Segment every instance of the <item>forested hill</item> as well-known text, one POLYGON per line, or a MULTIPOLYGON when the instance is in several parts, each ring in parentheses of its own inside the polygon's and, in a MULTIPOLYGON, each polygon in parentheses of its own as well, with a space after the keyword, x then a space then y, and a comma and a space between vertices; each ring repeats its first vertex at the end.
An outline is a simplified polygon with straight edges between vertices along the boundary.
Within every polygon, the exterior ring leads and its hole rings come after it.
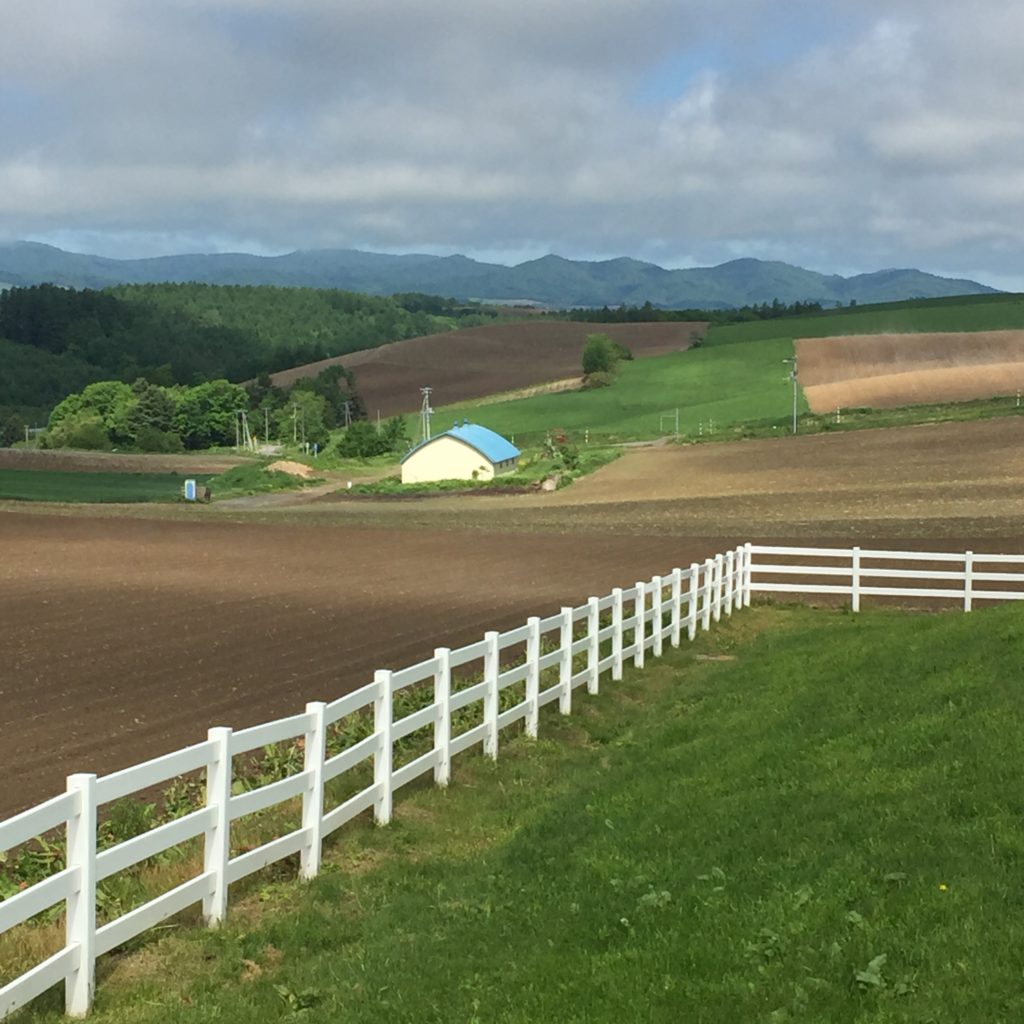
POLYGON ((239 381, 312 361, 480 321, 485 315, 423 294, 387 298, 313 289, 198 285, 158 285, 122 287, 105 292, 41 285, 0 291, 0 415, 14 413, 36 423, 62 398, 96 380, 115 379, 130 382, 141 376, 162 385, 223 378, 239 381))
POLYGON ((975 281, 945 278, 912 269, 890 269, 848 277, 820 273, 781 262, 742 258, 712 267, 670 269, 629 258, 594 261, 570 260, 552 254, 511 267, 474 260, 461 255, 388 254, 346 250, 302 250, 268 258, 244 253, 190 254, 131 260, 122 260, 68 252, 37 243, 0 244, 0 282, 20 283, 51 282, 80 288, 164 281, 341 288, 378 295, 415 291, 487 300, 528 299, 555 307, 652 304, 663 308, 727 309, 768 302, 819 302, 826 306, 856 302, 860 304, 992 292, 975 281))

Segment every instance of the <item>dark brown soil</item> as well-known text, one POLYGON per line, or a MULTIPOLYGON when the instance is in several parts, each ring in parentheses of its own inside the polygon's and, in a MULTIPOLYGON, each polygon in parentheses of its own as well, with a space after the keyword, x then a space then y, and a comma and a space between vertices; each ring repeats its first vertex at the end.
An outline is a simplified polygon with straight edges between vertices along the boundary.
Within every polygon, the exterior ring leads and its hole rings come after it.
POLYGON ((511 323, 467 329, 402 341, 272 374, 273 383, 284 386, 339 362, 355 372, 358 388, 371 418, 418 410, 421 401, 420 388, 430 385, 434 390, 432 402, 437 407, 580 375, 581 357, 587 333, 604 333, 630 348, 637 359, 686 349, 705 336, 707 323, 661 323, 609 324, 556 321, 511 323))
POLYGON ((300 710, 308 700, 330 699, 371 679, 374 668, 400 668, 429 656, 437 645, 457 646, 524 620, 713 554, 744 541, 950 551, 1024 551, 1024 420, 1013 419, 632 452, 587 480, 555 494, 439 498, 416 502, 316 502, 290 509, 111 507, 0 510, 0 778, 0 817, 59 792, 71 771, 106 773, 203 738, 212 725, 246 726, 300 710))

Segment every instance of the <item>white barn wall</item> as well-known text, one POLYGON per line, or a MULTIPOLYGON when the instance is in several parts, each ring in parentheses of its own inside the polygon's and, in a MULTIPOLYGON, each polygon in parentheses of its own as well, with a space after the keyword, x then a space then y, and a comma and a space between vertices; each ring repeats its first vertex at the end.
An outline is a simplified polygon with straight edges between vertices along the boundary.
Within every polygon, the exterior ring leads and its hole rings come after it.
POLYGON ((494 465, 481 453, 465 443, 450 436, 441 435, 411 454, 402 465, 402 483, 416 483, 450 479, 472 479, 483 480, 492 480, 496 474, 494 465))

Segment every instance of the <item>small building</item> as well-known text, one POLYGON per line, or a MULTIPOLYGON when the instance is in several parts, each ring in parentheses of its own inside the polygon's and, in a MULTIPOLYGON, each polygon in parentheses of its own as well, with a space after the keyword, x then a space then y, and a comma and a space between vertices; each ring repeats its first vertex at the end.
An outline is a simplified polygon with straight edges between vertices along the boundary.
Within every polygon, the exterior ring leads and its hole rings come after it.
POLYGON ((506 473, 515 472, 521 452, 503 436, 485 427, 465 421, 417 445, 403 459, 401 465, 402 484, 456 479, 485 481, 506 473))

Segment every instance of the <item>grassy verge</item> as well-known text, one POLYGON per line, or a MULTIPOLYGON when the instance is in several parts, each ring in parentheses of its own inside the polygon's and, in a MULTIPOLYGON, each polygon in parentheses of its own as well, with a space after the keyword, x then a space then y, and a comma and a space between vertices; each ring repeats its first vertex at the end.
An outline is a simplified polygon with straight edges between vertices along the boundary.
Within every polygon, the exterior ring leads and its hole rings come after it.
MULTIPOLYGON (((950 422, 966 422, 1011 416, 1024 415, 1024 408, 1016 405, 1016 395, 965 402, 910 406, 888 409, 857 408, 840 410, 838 417, 836 413, 818 414, 806 412, 798 416, 798 434, 829 433, 950 422)), ((739 438, 768 437, 790 432, 791 422, 780 425, 774 421, 761 421, 740 424, 695 438, 687 437, 681 439, 684 443, 730 441, 739 438)))
MULTIPOLYGON (((399 800, 394 824, 383 831, 358 823, 331 850, 325 875, 307 886, 271 880, 238 907, 226 929, 169 934, 104 969, 95 1019, 100 1022, 328 1020, 418 1022, 652 1021, 1011 1022, 1024 1008, 1017 950, 1024 935, 1020 906, 1024 840, 1016 765, 1024 717, 1017 690, 1024 615, 1013 607, 963 615, 862 614, 763 607, 746 611, 706 638, 591 698, 580 697, 574 717, 544 716, 539 743, 505 742, 497 765, 460 757, 451 791, 422 789, 399 800)), ((21 1021, 57 1020, 56 1012, 36 1011, 21 1021)))
POLYGON ((260 464, 243 464, 232 468, 212 478, 208 482, 214 500, 277 491, 299 489, 305 486, 324 481, 314 478, 306 479, 283 472, 270 470, 260 464))

